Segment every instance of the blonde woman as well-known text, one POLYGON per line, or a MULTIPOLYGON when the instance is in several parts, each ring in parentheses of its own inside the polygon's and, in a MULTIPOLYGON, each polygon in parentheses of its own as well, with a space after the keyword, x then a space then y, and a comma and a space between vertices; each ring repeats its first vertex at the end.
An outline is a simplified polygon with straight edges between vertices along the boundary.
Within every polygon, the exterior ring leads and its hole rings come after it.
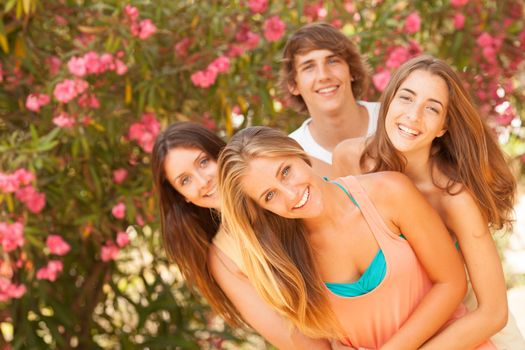
POLYGON ((465 311, 458 306, 465 292, 465 277, 460 258, 439 216, 405 175, 391 172, 343 178, 330 182, 316 175, 307 156, 297 142, 278 131, 264 127, 253 127, 238 132, 221 153, 219 160, 219 183, 222 202, 221 212, 225 226, 241 247, 243 268, 252 284, 262 298, 306 335, 314 337, 338 337, 345 345, 356 348, 383 349, 417 349, 438 331, 457 310, 457 316, 465 311))

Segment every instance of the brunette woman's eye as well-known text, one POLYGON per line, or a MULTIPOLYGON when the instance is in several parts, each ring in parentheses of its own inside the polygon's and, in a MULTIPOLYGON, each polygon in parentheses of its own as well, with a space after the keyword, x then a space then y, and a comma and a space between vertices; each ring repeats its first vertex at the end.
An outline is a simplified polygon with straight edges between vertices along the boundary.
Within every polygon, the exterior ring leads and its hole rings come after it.
POLYGON ((181 186, 184 186, 190 183, 190 178, 189 176, 185 176, 181 178, 180 182, 181 186))

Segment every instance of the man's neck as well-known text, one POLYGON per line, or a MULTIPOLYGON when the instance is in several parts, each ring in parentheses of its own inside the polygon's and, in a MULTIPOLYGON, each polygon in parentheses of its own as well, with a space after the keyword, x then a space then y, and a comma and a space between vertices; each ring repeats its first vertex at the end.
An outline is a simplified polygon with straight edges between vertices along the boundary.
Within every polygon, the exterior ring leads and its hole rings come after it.
POLYGON ((336 113, 329 115, 311 115, 312 119, 308 126, 310 132, 312 136, 317 143, 328 151, 332 152, 336 145, 345 139, 362 137, 366 136, 369 122, 369 116, 366 108, 355 103, 350 106, 345 107, 344 112, 336 113))

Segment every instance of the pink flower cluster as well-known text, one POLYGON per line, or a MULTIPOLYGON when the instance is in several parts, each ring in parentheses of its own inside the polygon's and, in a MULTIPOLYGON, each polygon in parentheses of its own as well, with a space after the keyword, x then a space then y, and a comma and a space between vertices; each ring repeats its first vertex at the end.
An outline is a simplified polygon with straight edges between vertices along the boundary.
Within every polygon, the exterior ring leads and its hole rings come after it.
POLYGON ((0 302, 5 302, 12 298, 16 298, 16 299, 20 298, 24 295, 26 291, 26 287, 22 284, 17 285, 12 283, 10 280, 4 277, 0 277, 0 302))
POLYGON ((117 233, 116 241, 116 245, 114 241, 107 241, 105 245, 101 249, 101 260, 105 262, 111 261, 116 259, 121 248, 122 248, 129 244, 130 240, 128 234, 125 232, 121 231, 117 233))
POLYGON ((391 77, 391 74, 389 70, 383 70, 373 75, 372 80, 375 87, 378 91, 382 92, 385 88, 389 81, 391 77))
POLYGON ((150 19, 146 19, 139 22, 138 18, 140 14, 137 8, 130 5, 126 5, 124 11, 130 22, 130 29, 133 36, 137 37, 142 40, 146 40, 155 33, 156 33, 157 29, 154 23, 150 19))
POLYGON ((61 128, 69 128, 73 127, 76 123, 76 120, 67 113, 66 112, 62 112, 53 118, 53 123, 57 126, 61 128))
POLYGON ((259 45, 260 39, 259 35, 251 31, 249 25, 243 22, 239 27, 235 35, 236 44, 231 45, 229 50, 226 56, 233 57, 240 56, 246 50, 253 50, 259 45))
POLYGON ((46 245, 48 248, 51 254, 53 254, 61 256, 65 255, 69 252, 71 248, 69 244, 63 240, 61 236, 57 235, 49 235, 46 240, 46 245))
POLYGON ((263 13, 267 10, 268 6, 268 0, 248 0, 248 6, 253 13, 263 13))
POLYGON ((55 281, 60 273, 62 272, 63 268, 63 264, 61 261, 57 260, 50 260, 46 266, 41 268, 37 271, 36 278, 39 280, 44 280, 55 281))
POLYGON ((31 111, 35 112, 39 112, 41 107, 48 104, 50 100, 49 96, 45 94, 41 94, 35 93, 37 94, 31 94, 27 97, 26 102, 26 108, 31 111))
POLYGON ((421 25, 421 19, 418 12, 414 11, 406 18, 405 25, 404 29, 406 33, 411 34, 417 33, 420 29, 421 25))
POLYGON ((101 74, 107 71, 115 71, 118 75, 122 75, 127 72, 128 68, 122 60, 117 56, 123 56, 123 52, 119 52, 116 57, 108 53, 100 55, 93 51, 89 51, 84 56, 80 57, 75 56, 70 59, 67 64, 69 72, 75 76, 81 78, 90 75, 96 75, 101 74))
POLYGON ((7 253, 13 251, 18 247, 22 247, 24 243, 24 239, 23 234, 24 227, 22 223, 18 222, 11 224, 4 222, 0 222, 0 241, 3 251, 7 253))
POLYGON ((192 42, 190 38, 186 37, 182 39, 175 45, 175 51, 178 57, 185 57, 188 55, 188 51, 190 46, 192 42))
POLYGON ((160 124, 156 118, 154 113, 144 113, 139 123, 133 123, 130 127, 128 135, 129 140, 135 140, 144 151, 148 153, 152 152, 155 139, 160 131, 160 124))
POLYGON ((487 63, 492 64, 492 65, 497 63, 496 57, 499 50, 502 44, 502 38, 496 38, 492 36, 487 32, 483 32, 476 40, 477 44, 482 48, 482 53, 487 63))
POLYGON ((463 6, 467 4, 469 0, 451 0, 451 5, 455 7, 459 7, 463 6))
POLYGON ((0 172, 0 191, 7 193, 13 193, 17 191, 21 186, 29 185, 29 184, 36 179, 33 173, 23 168, 19 168, 13 174, 8 174, 0 172))
POLYGON ((26 205, 26 206, 31 212, 36 214, 41 212, 45 206, 46 202, 46 198, 44 193, 41 193, 35 190, 33 186, 30 185, 19 189, 16 192, 16 198, 26 205))
POLYGON ((59 102, 68 103, 79 95, 85 92, 90 85, 84 80, 80 79, 70 80, 72 79, 66 79, 56 85, 53 92, 54 96, 59 102))
POLYGON ((220 56, 211 62, 205 70, 197 71, 191 75, 191 80, 195 86, 203 88, 207 88, 214 84, 217 78, 218 74, 223 73, 228 71, 230 67, 230 61, 228 57, 224 56, 220 56))
POLYGON ((264 35, 267 41, 272 42, 279 40, 284 34, 286 28, 286 24, 277 16, 273 16, 264 21, 263 27, 264 35))
POLYGON ((459 30, 463 28, 464 26, 465 21, 465 17, 462 13, 458 13, 454 15, 453 20, 453 24, 455 29, 459 30))

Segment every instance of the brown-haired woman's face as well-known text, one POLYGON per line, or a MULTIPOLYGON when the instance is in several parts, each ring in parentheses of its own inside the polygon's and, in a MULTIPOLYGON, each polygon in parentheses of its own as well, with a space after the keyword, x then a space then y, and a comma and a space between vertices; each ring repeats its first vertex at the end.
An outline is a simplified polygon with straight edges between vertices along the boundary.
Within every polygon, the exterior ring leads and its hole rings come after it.
POLYGON ((218 176, 217 169, 217 162, 201 149, 190 147, 178 147, 170 150, 167 155, 164 162, 164 169, 166 177, 172 186, 190 202, 200 207, 220 209, 220 203, 217 180, 218 176))
POLYGON ((406 155, 416 153, 428 155, 433 140, 444 135, 446 131, 446 118, 449 96, 446 82, 439 76, 424 70, 415 70, 400 85, 389 105, 385 121, 385 126, 388 137, 396 149, 406 155))

